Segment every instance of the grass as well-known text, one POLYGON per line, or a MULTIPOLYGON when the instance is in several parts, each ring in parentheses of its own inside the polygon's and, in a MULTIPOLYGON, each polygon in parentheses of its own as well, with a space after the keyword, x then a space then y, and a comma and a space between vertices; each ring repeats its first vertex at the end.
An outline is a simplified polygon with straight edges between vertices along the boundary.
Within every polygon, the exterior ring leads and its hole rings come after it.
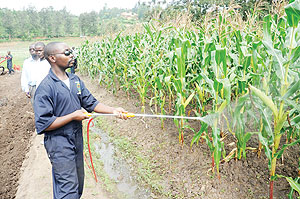
MULTIPOLYGON (((118 134, 114 132, 111 125, 107 124, 105 120, 101 118, 97 118, 95 123, 97 127, 101 126, 101 129, 107 131, 110 137, 111 137, 111 141, 118 150, 120 154, 119 155, 126 160, 131 160, 130 163, 127 162, 133 169, 135 177, 141 185, 151 189, 152 193, 154 193, 161 196, 168 197, 169 193, 168 194, 161 183, 164 176, 159 176, 155 171, 155 164, 152 162, 150 157, 146 156, 142 153, 143 150, 137 146, 129 139, 123 136, 118 136, 118 134)), ((112 187, 113 182, 112 184, 111 180, 107 179, 107 175, 101 171, 97 171, 104 177, 105 181, 104 181, 107 190, 110 191, 112 190, 107 187, 112 187)), ((97 139, 90 139, 90 143, 94 141, 97 139)), ((96 162, 97 166, 102 164, 100 162, 96 162)))
MULTIPOLYGON (((118 190, 116 186, 117 186, 116 182, 111 179, 104 169, 104 165, 102 161, 100 159, 99 154, 95 154, 95 142, 99 142, 99 137, 96 133, 90 132, 90 145, 93 156, 93 161, 97 178, 101 183, 101 187, 116 198, 125 198, 125 196, 121 193, 116 190, 118 190)), ((91 167, 88 157, 88 149, 87 144, 85 144, 84 148, 84 152, 87 158, 88 163, 91 167)), ((86 143, 87 143, 86 138, 86 129, 87 123, 83 123, 84 137, 84 143, 86 143)), ((91 170, 88 167, 86 163, 85 164, 85 172, 88 173, 94 177, 91 170)))
MULTIPOLYGON (((27 59, 30 55, 28 49, 29 45, 35 42, 39 41, 43 42, 47 44, 54 41, 64 42, 70 46, 70 47, 74 46, 76 47, 80 46, 81 43, 85 41, 85 38, 75 37, 66 37, 64 38, 56 38, 41 40, 26 41, 23 41, 13 40, 9 42, 1 42, 0 45, 0 56, 5 56, 7 55, 7 51, 11 51, 11 53, 13 56, 13 64, 17 65, 22 66, 25 59, 27 59)), ((5 62, 0 65, 7 67, 6 66, 6 62, 5 62)))

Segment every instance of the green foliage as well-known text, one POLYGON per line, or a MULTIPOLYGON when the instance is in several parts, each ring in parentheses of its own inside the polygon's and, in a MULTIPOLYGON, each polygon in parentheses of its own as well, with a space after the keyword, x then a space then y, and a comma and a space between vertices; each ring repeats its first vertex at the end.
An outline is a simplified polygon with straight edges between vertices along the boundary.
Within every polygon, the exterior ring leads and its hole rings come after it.
POLYGON ((174 11, 178 13, 183 12, 181 11, 187 12, 191 15, 194 22, 202 21, 204 15, 210 12, 217 13, 222 10, 231 7, 232 4, 239 5, 236 8, 243 17, 243 19, 247 19, 248 15, 254 12, 256 15, 259 14, 255 9, 259 7, 259 10, 261 16, 268 14, 271 6, 273 2, 272 0, 263 0, 259 1, 255 0, 234 0, 236 1, 228 0, 221 0, 223 1, 215 0, 174 0, 168 7, 163 15, 167 16, 173 13, 174 11))
POLYGON ((20 11, 11 10, 4 8, 0 8, 0 39, 9 40, 14 38, 18 38, 24 40, 30 40, 34 38, 41 37, 53 38, 54 37, 81 36, 96 36, 115 33, 125 29, 128 26, 136 24, 137 20, 135 18, 127 19, 120 14, 123 12, 129 12, 130 10, 114 8, 110 9, 104 8, 98 12, 81 13, 80 16, 73 15, 66 10, 66 8, 60 10, 56 10, 52 7, 43 8, 38 12, 35 7, 29 7, 20 11))
MULTIPOLYGON (((218 174, 224 145, 222 134, 225 131, 218 122, 224 118, 233 122, 227 122, 228 131, 236 138, 236 158, 246 157, 247 143, 253 136, 257 136, 269 160, 272 181, 275 175, 276 161, 283 153, 286 148, 299 143, 299 98, 300 94, 299 51, 299 21, 297 24, 298 10, 298 0, 285 7, 286 15, 267 15, 259 22, 260 14, 253 13, 251 20, 243 21, 241 15, 232 9, 224 10, 213 17, 204 16, 202 26, 189 28, 178 28, 173 26, 155 25, 153 21, 144 24, 144 31, 133 35, 123 35, 119 34, 113 38, 106 38, 94 43, 86 42, 81 48, 80 53, 81 71, 88 72, 91 77, 99 79, 99 83, 104 85, 116 92, 121 88, 128 94, 128 98, 137 92, 141 103, 143 113, 147 104, 151 107, 150 111, 184 116, 192 114, 209 118, 208 122, 202 121, 200 130, 192 129, 185 120, 174 120, 179 130, 179 139, 183 144, 184 132, 188 129, 195 133, 191 143, 198 143, 199 139, 204 139, 208 145, 211 152, 214 167, 218 174), (290 143, 280 146, 280 140, 283 135, 287 136, 290 143), (247 128, 250 123, 252 131, 247 128)), ((229 153, 230 158, 235 154, 229 153)), ((226 157, 224 161, 231 159, 226 157)))
POLYGON ((24 10, 20 11, 16 11, 3 8, 0 9, 0 15, 1 21, 0 23, 1 39, 6 39, 19 38, 23 40, 29 40, 33 38, 40 37, 49 37, 47 38, 66 36, 79 36, 78 27, 78 19, 72 15, 64 9, 57 11, 52 8, 54 7, 44 8, 40 11, 38 11, 33 7, 29 7, 24 10))

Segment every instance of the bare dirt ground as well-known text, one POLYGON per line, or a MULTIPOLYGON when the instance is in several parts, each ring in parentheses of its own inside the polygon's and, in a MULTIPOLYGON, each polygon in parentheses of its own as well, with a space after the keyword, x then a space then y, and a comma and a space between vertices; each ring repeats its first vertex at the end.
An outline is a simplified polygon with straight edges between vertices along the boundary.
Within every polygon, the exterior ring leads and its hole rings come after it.
POLYGON ((18 180, 20 176, 20 168, 25 158, 26 153, 29 148, 29 142, 34 132, 33 115, 30 104, 21 92, 20 85, 20 75, 16 73, 15 75, 8 75, 8 74, 0 76, 0 137, 1 135, 0 143, 0 157, 1 161, 0 168, 0 199, 7 199, 14 198, 18 184, 18 180))
MULTIPOLYGON (((255 152, 248 152, 246 160, 242 159, 238 161, 233 160, 220 165, 221 179, 216 178, 209 172, 211 161, 209 149, 205 143, 201 143, 190 148, 189 144, 193 136, 191 132, 185 133, 185 143, 182 147, 178 141, 178 132, 172 120, 165 121, 165 129, 160 129, 160 119, 148 119, 142 120, 135 118, 128 121, 123 121, 112 118, 106 118, 107 122, 112 124, 112 129, 121 136, 127 137, 132 143, 142 148, 141 152, 150 159, 155 166, 153 171, 162 177, 161 182, 165 191, 169 193, 169 198, 176 198, 235 199, 268 198, 268 181, 269 174, 267 160, 263 153, 260 159, 255 152)), ((30 103, 20 89, 20 72, 13 75, 0 75, 0 157, 1 161, 0 168, 0 199, 8 199, 17 198, 28 199, 43 198, 47 199, 52 197, 51 168, 42 143, 42 136, 36 136, 34 132, 33 111, 30 103)), ((131 112, 140 112, 140 107, 135 99, 128 100, 120 91, 115 96, 108 92, 86 77, 81 76, 87 87, 99 101, 112 106, 121 106, 131 112)), ((284 153, 284 162, 278 161, 276 173, 293 177, 297 176, 297 159, 299 155, 299 147, 292 147, 284 153)), ((109 198, 93 180, 88 170, 86 169, 87 180, 83 199, 98 199, 109 198)), ((275 182, 274 193, 274 199, 286 198, 289 191, 289 184, 283 179, 279 179, 275 182)), ((229 152, 230 148, 229 144, 233 140, 229 138, 225 141, 225 147, 229 152)), ((255 141, 248 143, 253 147, 257 147, 255 141)), ((152 198, 163 198, 158 196, 154 194, 152 198)), ((196 126, 199 124, 190 124, 196 126)))

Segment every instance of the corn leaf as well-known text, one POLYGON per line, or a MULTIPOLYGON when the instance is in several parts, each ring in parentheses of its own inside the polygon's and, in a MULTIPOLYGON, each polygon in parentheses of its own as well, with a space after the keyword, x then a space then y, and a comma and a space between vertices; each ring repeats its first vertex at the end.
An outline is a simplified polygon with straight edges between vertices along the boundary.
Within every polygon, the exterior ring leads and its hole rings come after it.
POLYGON ((223 71, 226 76, 227 72, 226 57, 226 49, 224 48, 220 48, 216 50, 215 58, 216 62, 219 67, 221 66, 221 62, 223 66, 223 71))
POLYGON ((226 107, 228 103, 226 99, 225 102, 224 100, 219 108, 218 107, 217 113, 219 114, 223 112, 223 111, 226 107))
POLYGON ((300 143, 300 140, 297 140, 289 144, 284 144, 280 150, 275 153, 274 157, 278 158, 282 158, 281 157, 284 151, 287 147, 293 146, 299 143, 300 143))
POLYGON ((278 115, 278 111, 277 108, 272 100, 273 99, 271 99, 261 91, 253 86, 249 85, 250 88, 253 93, 262 100, 264 104, 268 106, 272 111, 275 117, 279 116, 278 115))
POLYGON ((286 99, 295 94, 297 93, 295 92, 299 92, 300 88, 300 81, 297 81, 297 82, 290 86, 290 87, 287 91, 285 95, 284 94, 283 99, 286 99))
POLYGON ((300 122, 300 115, 295 116, 291 121, 291 124, 294 125, 299 124, 300 122))
POLYGON ((212 129, 213 140, 214 154, 214 160, 216 165, 217 173, 219 173, 219 169, 220 161, 222 153, 221 154, 222 150, 222 145, 220 139, 220 133, 219 129, 214 126, 212 129))
POLYGON ((296 28, 298 25, 300 18, 300 1, 298 0, 294 1, 294 2, 289 4, 285 7, 285 11, 287 15, 287 21, 289 25, 290 26, 296 28))
POLYGON ((272 41, 271 36, 271 22, 272 18, 271 15, 268 15, 264 17, 263 22, 263 32, 264 40, 271 42, 272 41))
POLYGON ((259 139, 261 143, 264 147, 265 149, 265 153, 269 161, 269 166, 270 166, 272 158, 272 152, 269 147, 268 141, 267 139, 263 137, 261 133, 258 134, 259 138, 259 139))
POLYGON ((292 189, 296 190, 300 195, 300 184, 296 182, 299 180, 295 179, 297 180, 293 180, 291 177, 287 177, 282 175, 277 175, 278 177, 282 177, 286 178, 286 179, 289 183, 292 188, 292 189))
POLYGON ((192 145, 196 142, 198 142, 201 137, 203 133, 203 132, 207 131, 208 125, 206 123, 202 122, 201 123, 201 127, 199 131, 195 134, 191 142, 190 148, 191 146, 192 148, 192 145))
POLYGON ((193 92, 184 103, 184 105, 183 103, 184 107, 185 109, 190 102, 194 96, 195 94, 195 92, 193 92))
POLYGON ((280 73, 279 78, 282 80, 284 80, 284 71, 285 71, 283 66, 284 60, 283 56, 282 55, 281 51, 280 51, 276 49, 274 49, 272 42, 272 41, 265 40, 261 42, 263 43, 263 44, 267 50, 268 53, 274 57, 277 62, 279 66, 280 73))
POLYGON ((292 53, 293 55, 291 59, 291 63, 294 63, 299 59, 300 55, 300 46, 296 47, 295 49, 293 49, 292 53))
POLYGON ((228 78, 224 78, 224 79, 219 80, 223 85, 224 92, 224 96, 228 103, 232 100, 230 100, 231 98, 231 84, 228 78))

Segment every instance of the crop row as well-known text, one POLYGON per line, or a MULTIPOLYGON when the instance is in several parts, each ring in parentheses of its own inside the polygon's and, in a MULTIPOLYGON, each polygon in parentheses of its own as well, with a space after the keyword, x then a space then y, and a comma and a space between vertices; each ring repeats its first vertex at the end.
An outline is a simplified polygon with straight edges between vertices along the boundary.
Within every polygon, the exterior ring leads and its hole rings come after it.
MULTIPOLYGON (((275 174, 276 160, 281 157, 285 149, 300 142, 300 104, 299 100, 300 90, 300 24, 300 0, 291 3, 284 7, 282 14, 267 15, 261 21, 254 12, 250 20, 243 21, 236 10, 232 9, 222 11, 215 16, 205 17, 200 27, 186 28, 179 28, 160 24, 155 26, 153 22, 145 23, 143 32, 124 36, 120 34, 113 38, 108 38, 92 43, 88 41, 80 47, 80 70, 87 73, 93 78, 99 79, 99 83, 106 86, 116 92, 120 89, 124 90, 130 98, 134 93, 138 94, 142 107, 141 112, 145 112, 146 104, 150 105, 156 114, 172 114, 180 116, 191 115, 202 117, 200 130, 192 129, 185 120, 174 120, 179 129, 179 140, 183 145, 184 139, 184 133, 186 129, 194 131, 194 136, 191 145, 204 138, 210 149, 214 168, 219 176, 219 167, 222 156, 227 161, 234 157, 238 159, 246 157, 247 143, 253 135, 258 137, 258 152, 263 149, 269 160, 270 176, 270 198, 273 198, 273 184, 275 179, 280 176, 275 174), (224 132, 231 133, 236 139, 236 148, 228 154, 224 150, 224 132), (286 144, 280 146, 280 142, 283 135, 287 138, 286 144), (226 130, 219 122, 226 121, 226 130), (250 129, 247 121, 251 121, 250 129)), ((293 189, 300 192, 300 186, 297 179, 286 176, 293 189)))

